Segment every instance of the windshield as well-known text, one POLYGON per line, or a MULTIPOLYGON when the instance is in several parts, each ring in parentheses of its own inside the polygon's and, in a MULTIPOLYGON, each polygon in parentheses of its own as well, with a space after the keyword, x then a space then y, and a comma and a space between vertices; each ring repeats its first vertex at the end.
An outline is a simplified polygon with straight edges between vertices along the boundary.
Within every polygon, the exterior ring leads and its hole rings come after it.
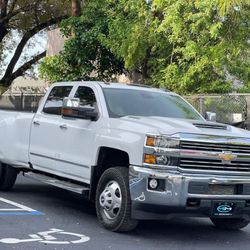
POLYGON ((109 114, 110 118, 116 118, 126 116, 151 116, 166 117, 188 119, 198 120, 202 120, 202 117, 195 111, 193 107, 183 100, 181 97, 165 93, 152 92, 140 90, 125 89, 105 88, 103 90, 106 101, 109 114))

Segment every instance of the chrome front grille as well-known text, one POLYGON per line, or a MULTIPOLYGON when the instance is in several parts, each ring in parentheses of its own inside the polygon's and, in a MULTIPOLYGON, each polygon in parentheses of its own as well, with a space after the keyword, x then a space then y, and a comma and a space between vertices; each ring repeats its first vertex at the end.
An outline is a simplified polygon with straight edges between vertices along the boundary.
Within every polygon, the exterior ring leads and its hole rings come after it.
POLYGON ((249 154, 250 154, 250 145, 233 144, 223 143, 213 143, 203 142, 185 141, 181 141, 180 147, 182 148, 180 149, 194 150, 203 151, 207 151, 220 152, 227 151, 238 154, 238 153, 249 154))
POLYGON ((223 171, 230 172, 228 171, 246 173, 250 174, 250 144, 245 144, 225 142, 214 142, 192 141, 181 141, 180 147, 183 152, 187 151, 192 153, 188 156, 183 154, 180 158, 179 165, 180 169, 187 170, 196 170, 209 172, 214 171, 223 171), (228 153, 230 157, 230 154, 237 156, 231 160, 226 160, 226 155, 224 161, 222 156, 228 153))
POLYGON ((194 159, 188 158, 181 158, 180 161, 180 165, 179 165, 181 169, 191 169, 195 170, 214 171, 230 171, 245 172, 249 172, 250 174, 250 162, 234 161, 228 164, 223 163, 221 160, 194 159))

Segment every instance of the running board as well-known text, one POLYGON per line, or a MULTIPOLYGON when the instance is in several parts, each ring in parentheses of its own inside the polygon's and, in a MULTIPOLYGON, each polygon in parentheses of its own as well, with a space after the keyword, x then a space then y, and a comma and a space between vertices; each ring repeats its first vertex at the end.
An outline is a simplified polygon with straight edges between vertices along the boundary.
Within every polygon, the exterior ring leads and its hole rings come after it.
POLYGON ((87 192, 89 191, 89 187, 85 186, 81 186, 81 185, 69 182, 62 180, 57 179, 46 175, 32 172, 25 172, 22 174, 26 177, 27 177, 38 180, 44 183, 51 185, 74 192, 80 194, 84 194, 87 190, 87 192))

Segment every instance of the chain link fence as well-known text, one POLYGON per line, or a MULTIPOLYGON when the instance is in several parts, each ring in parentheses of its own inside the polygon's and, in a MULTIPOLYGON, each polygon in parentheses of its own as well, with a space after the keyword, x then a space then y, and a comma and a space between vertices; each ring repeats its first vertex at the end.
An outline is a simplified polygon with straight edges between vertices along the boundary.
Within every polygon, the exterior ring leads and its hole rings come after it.
MULTIPOLYGON (((204 117, 207 112, 213 112, 217 114, 217 121, 223 123, 229 124, 250 130, 250 94, 229 94, 225 95, 201 95, 185 96, 185 99, 191 103, 204 117)), ((0 109, 9 110, 23 111, 30 112, 36 112, 40 102, 45 93, 43 92, 34 94, 22 92, 18 94, 7 94, 0 96, 0 109)))
POLYGON ((40 101, 44 95, 43 93, 39 94, 18 94, 14 95, 10 94, 0 96, 0 109, 7 110, 23 111, 28 112, 36 112, 37 109, 40 102, 40 101))
POLYGON ((204 95, 186 96, 185 99, 189 101, 204 117, 206 112, 212 112, 216 113, 218 122, 234 125, 239 127, 246 128, 250 129, 249 124, 250 126, 250 94, 229 94, 225 95, 204 95))

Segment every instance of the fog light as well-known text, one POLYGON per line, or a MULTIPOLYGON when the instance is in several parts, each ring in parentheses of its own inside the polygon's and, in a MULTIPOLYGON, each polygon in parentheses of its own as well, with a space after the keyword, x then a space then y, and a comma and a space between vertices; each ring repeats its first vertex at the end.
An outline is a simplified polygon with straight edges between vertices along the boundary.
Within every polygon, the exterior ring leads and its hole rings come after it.
POLYGON ((150 189, 156 189, 158 186, 158 180, 154 179, 150 179, 149 181, 149 185, 150 189))

